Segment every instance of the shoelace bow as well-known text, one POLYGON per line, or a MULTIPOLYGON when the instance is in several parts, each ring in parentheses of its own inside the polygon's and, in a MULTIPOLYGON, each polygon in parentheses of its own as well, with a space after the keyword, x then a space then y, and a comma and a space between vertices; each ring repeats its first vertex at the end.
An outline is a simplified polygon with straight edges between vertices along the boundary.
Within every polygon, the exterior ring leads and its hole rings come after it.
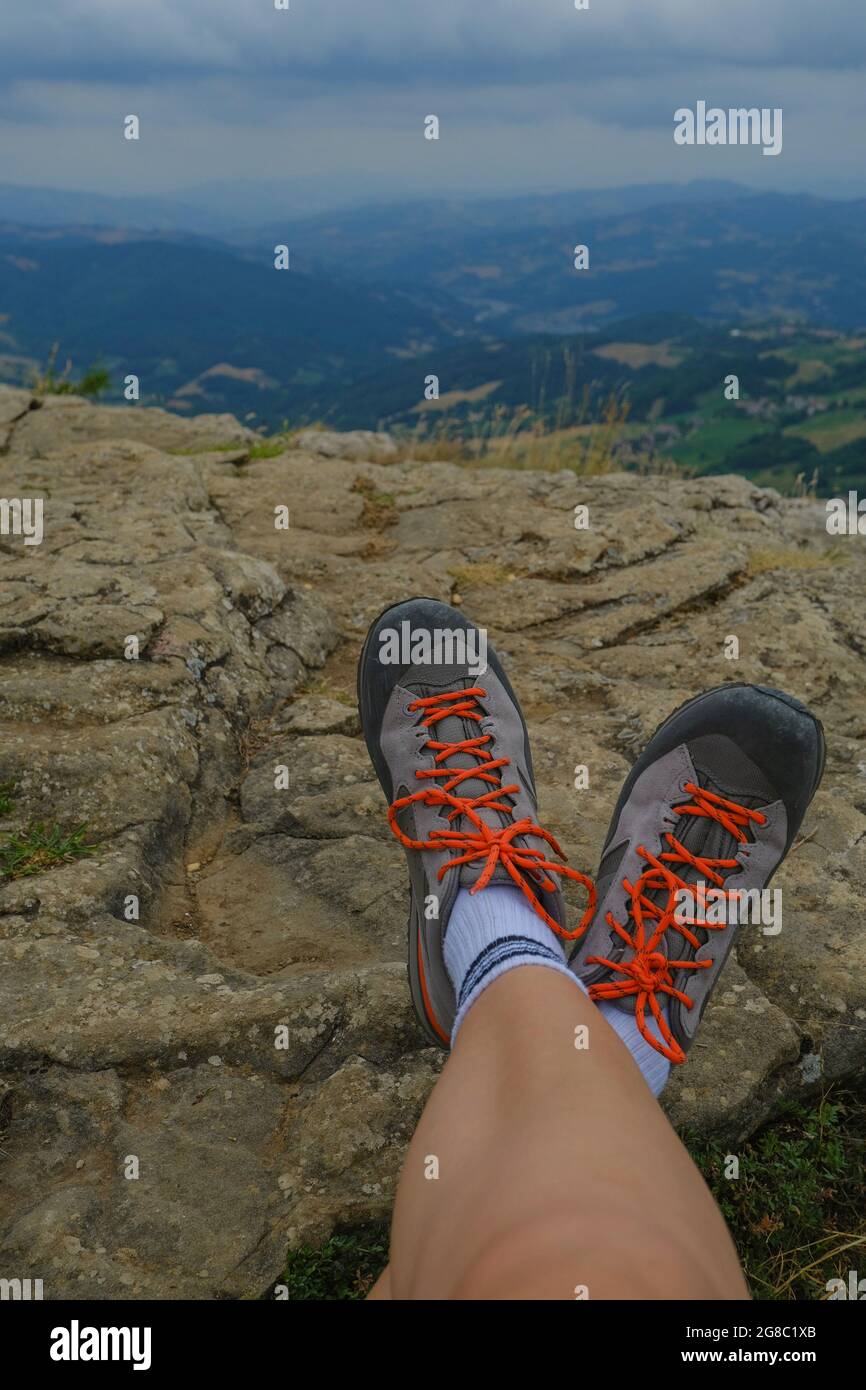
MULTIPOLYGON (((634 884, 623 878, 623 884, 631 898, 627 917, 635 923, 633 935, 608 912, 605 921, 634 953, 632 960, 616 962, 597 956, 587 957, 587 964, 602 964, 621 978, 590 986, 590 997, 597 1002, 635 996, 635 1015, 639 1030, 650 1045, 674 1063, 685 1062, 685 1054, 664 1019, 657 997, 659 993, 674 997, 691 1010, 694 1001, 673 985, 672 972, 678 969, 696 970, 713 967, 713 960, 692 961, 670 960, 657 949, 669 928, 673 928, 696 949, 702 944, 694 930, 724 930, 727 924, 695 919, 687 924, 676 919, 676 894, 684 889, 691 893, 697 906, 706 906, 704 887, 684 882, 667 864, 693 865, 705 879, 721 888, 725 880, 719 870, 740 867, 737 858, 719 859, 692 854, 671 832, 664 834, 671 849, 655 857, 641 845, 636 851, 649 865, 634 884), (647 1002, 666 1045, 661 1045, 648 1029, 645 1019, 647 1002), (653 902, 647 894, 658 889, 668 889, 668 901, 663 907, 653 902), (647 919, 655 923, 648 935, 647 919)), ((750 822, 763 825, 767 817, 689 782, 682 787, 693 801, 672 808, 676 814, 703 817, 719 822, 740 844, 749 838, 745 832, 750 822)))
MULTIPOLYGON (((550 862, 542 851, 513 843, 518 837, 530 835, 546 842, 560 860, 566 857, 552 835, 526 818, 498 828, 490 827, 478 814, 479 807, 514 815, 514 809, 504 798, 521 790, 518 784, 502 786, 500 770, 511 762, 507 757, 495 758, 486 746, 492 739, 489 733, 454 742, 429 738, 424 746, 435 751, 435 768, 416 771, 416 778, 432 780, 434 784, 394 801, 387 812, 392 833, 407 847, 417 850, 454 850, 456 856, 438 870, 439 881, 450 870, 471 862, 485 861, 482 874, 470 890, 473 894, 486 888, 498 864, 502 864, 537 913, 558 936, 571 941, 585 933, 598 901, 594 885, 588 877, 562 863, 550 862), (530 887, 528 878, 546 892, 556 888, 550 874, 566 875, 586 888, 590 899, 578 928, 569 932, 548 913, 530 887), (465 817, 474 829, 435 829, 426 841, 413 840, 397 825, 397 815, 402 808, 420 800, 431 806, 449 806, 448 822, 465 817), (466 780, 480 780, 490 784, 491 790, 475 797, 462 797, 455 792, 466 780), (459 753, 470 753, 479 761, 466 768, 446 767, 448 759, 459 753)), ((480 723, 483 717, 476 707, 477 698, 487 696, 483 688, 477 687, 416 699, 407 707, 409 711, 424 710, 423 727, 430 728, 452 716, 480 723)))

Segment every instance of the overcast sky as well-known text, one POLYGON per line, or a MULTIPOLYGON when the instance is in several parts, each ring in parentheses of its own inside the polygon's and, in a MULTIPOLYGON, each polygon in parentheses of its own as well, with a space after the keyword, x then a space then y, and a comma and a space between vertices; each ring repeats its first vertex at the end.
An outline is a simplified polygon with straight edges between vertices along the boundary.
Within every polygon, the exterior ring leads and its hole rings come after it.
POLYGON ((866 196, 863 148, 866 129, 866 0, 589 0, 589 11, 575 11, 574 0, 290 0, 290 11, 275 11, 273 0, 5 0, 0 18, 0 180, 108 192, 177 192, 210 180, 309 178, 339 195, 504 191, 591 187, 703 177, 730 178, 772 190, 799 189, 844 196, 866 196), (720 106, 782 107, 785 141, 780 158, 763 158, 758 148, 683 148, 673 142, 673 111, 701 100, 720 106), (142 120, 138 144, 122 139, 122 119, 133 112, 142 120), (442 121, 439 143, 423 140, 423 118, 432 113, 442 121))

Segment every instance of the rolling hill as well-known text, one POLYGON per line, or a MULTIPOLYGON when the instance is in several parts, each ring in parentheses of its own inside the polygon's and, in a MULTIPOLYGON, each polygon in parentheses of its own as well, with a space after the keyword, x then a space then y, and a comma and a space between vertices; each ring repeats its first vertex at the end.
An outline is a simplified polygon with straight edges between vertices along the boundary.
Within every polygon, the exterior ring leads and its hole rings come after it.
MULTIPOLYGON (((550 428, 585 424, 614 397, 628 410, 628 426, 620 432, 623 460, 648 443, 680 466, 702 473, 732 467, 789 485, 803 470, 827 483, 866 475, 862 422, 866 378, 858 330, 866 324, 866 200, 843 202, 794 195, 756 195, 735 185, 700 184, 519 198, 392 204, 273 221, 226 232, 226 241, 190 230, 130 227, 137 208, 102 204, 92 216, 126 215, 124 225, 49 226, 44 190, 29 191, 39 225, 0 224, 0 380, 30 381, 56 342, 78 372, 100 358, 112 377, 108 399, 119 400, 125 375, 139 376, 143 402, 183 411, 230 411, 269 431, 316 420, 342 427, 390 425, 434 430, 528 414, 550 428), (731 371, 742 379, 742 400, 720 404, 721 384, 731 371), (276 244, 290 246, 292 270, 273 270, 276 244), (590 269, 576 271, 572 251, 579 242, 590 247, 590 269), (437 376, 441 399, 424 401, 424 379, 437 376)), ((182 204, 149 215, 183 221, 182 204)))

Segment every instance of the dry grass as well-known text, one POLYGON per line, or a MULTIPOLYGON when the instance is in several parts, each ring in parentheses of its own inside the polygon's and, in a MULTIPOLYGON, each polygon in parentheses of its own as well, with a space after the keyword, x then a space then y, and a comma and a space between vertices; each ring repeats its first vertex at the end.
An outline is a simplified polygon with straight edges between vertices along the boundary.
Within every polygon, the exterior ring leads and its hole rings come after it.
POLYGON ((750 577, 779 569, 804 571, 831 568, 849 563, 851 558, 850 550, 842 545, 837 544, 819 549, 812 549, 792 547, 760 547, 750 552, 746 569, 750 577))
POLYGON ((519 575, 496 561, 466 562, 449 570, 457 590, 462 591, 479 587, 498 587, 515 581, 519 575))
POLYGON ((395 524, 399 516, 393 494, 379 492, 373 480, 359 474, 352 484, 351 491, 360 494, 363 500, 360 521, 361 526, 376 531, 381 531, 395 524))
POLYGON ((542 402, 536 411, 524 405, 512 409, 501 404, 488 412, 476 411, 459 421, 440 420, 431 426, 428 419, 420 420, 413 430, 395 430, 398 452, 392 462, 427 461, 451 462, 470 467, 560 471, 569 470, 587 477, 607 473, 617 467, 616 451, 624 436, 630 407, 622 395, 614 391, 600 401, 594 398, 591 386, 585 388, 577 404, 571 391, 548 411, 542 402))

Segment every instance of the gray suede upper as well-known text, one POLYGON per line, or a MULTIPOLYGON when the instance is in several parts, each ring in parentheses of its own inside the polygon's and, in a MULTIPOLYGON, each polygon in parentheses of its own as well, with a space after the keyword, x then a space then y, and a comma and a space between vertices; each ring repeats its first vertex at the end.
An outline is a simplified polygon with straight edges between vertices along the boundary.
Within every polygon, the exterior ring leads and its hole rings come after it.
MULTIPOLYGON (((638 852, 639 844, 656 858, 669 849, 666 833, 681 837, 684 822, 672 809, 691 800, 683 786, 701 782, 685 744, 652 762, 635 783, 604 849, 605 857, 624 847, 624 852, 600 901, 588 932, 579 947, 579 975, 586 985, 623 978, 605 967, 587 963, 594 955, 614 961, 633 959, 635 954, 607 924, 608 912, 633 936, 636 924, 628 915, 632 897, 623 884, 626 879, 633 885, 650 866, 638 852)), ((695 1002, 691 1010, 672 997, 660 995, 660 1001, 668 1000, 670 1028, 685 1050, 693 1040, 705 1003, 732 948, 738 928, 733 922, 722 930, 706 933, 692 929, 699 939, 704 933, 709 939, 696 951, 672 926, 655 949, 669 959, 713 959, 713 967, 696 970, 681 969, 674 972, 673 985, 695 1002)), ((741 867, 725 873, 723 890, 763 888, 784 855, 788 822, 784 804, 780 800, 760 808, 767 821, 763 824, 750 823, 748 843, 732 844, 723 857, 736 858, 741 867)), ((686 864, 667 864, 685 882, 695 882, 700 875, 686 864)), ((630 1012, 636 1007, 634 994, 615 1001, 617 1007, 630 1012)), ((645 930, 648 937, 656 922, 647 917, 645 930)))
MULTIPOLYGON (((394 800, 443 784, 448 778, 418 779, 415 771, 436 768, 435 751, 425 746, 428 741, 457 742, 490 734, 490 741, 482 746, 496 759, 508 757, 509 765, 493 772, 502 786, 517 784, 519 790, 500 800, 513 806, 513 817, 484 806, 476 811, 481 820, 495 829, 526 818, 537 824, 535 792, 529 771, 523 722, 516 705, 491 668, 481 676, 467 676, 464 669, 426 668, 408 670, 390 694, 378 739, 393 780, 394 800), (453 716, 426 728, 424 724, 425 711, 409 708, 420 697, 479 686, 487 693, 475 698, 474 707, 483 717, 481 722, 453 716)), ((457 847, 407 853, 412 889, 412 912, 422 916, 415 923, 419 930, 427 991, 440 1024, 450 1031, 455 1011, 454 989, 445 969, 442 948, 453 901, 459 888, 473 886, 485 868, 484 860, 463 865, 438 878, 439 869, 463 852, 457 847), (422 919, 428 898, 438 897, 438 932, 430 918, 422 919)), ((421 798, 397 813, 401 830, 414 839, 428 841, 435 830, 474 828, 465 816, 448 823, 449 806, 429 805, 421 798)), ((534 885, 535 893, 555 921, 565 924, 565 908, 559 888, 549 893, 534 885)), ((451 794, 468 799, 493 791, 493 785, 478 777, 465 779, 451 794)), ((451 755, 438 768, 455 771, 462 767, 484 769, 472 752, 451 755)), ((552 855, 549 845, 538 837, 520 836, 514 843, 552 855)), ((494 883, 513 883, 513 879, 500 863, 491 878, 494 883)), ((410 974, 415 963, 410 953, 410 974)))

